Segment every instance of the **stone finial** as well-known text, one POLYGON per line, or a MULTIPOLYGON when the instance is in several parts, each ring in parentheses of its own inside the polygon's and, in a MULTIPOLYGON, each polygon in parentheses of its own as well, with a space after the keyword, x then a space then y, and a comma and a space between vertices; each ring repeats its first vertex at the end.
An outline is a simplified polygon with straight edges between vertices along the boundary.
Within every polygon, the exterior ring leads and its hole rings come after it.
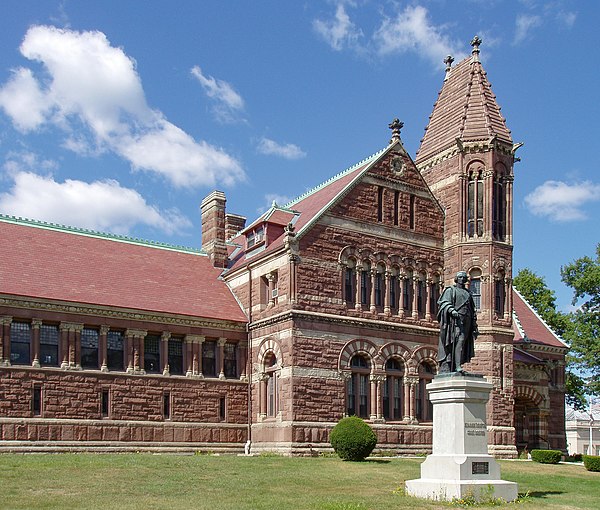
POLYGON ((450 55, 448 55, 443 61, 443 62, 446 66, 445 70, 446 72, 445 78, 444 81, 449 80, 447 79, 451 76, 450 75, 452 64, 454 62, 454 58, 450 55))
POLYGON ((471 42, 470 43, 473 48, 472 53, 474 62, 479 62, 479 54, 480 52, 479 47, 483 41, 482 40, 479 36, 475 35, 471 42))
POLYGON ((400 133, 404 123, 398 120, 400 119, 396 118, 389 125, 389 127, 392 131, 392 137, 390 141, 390 144, 400 140, 400 133))

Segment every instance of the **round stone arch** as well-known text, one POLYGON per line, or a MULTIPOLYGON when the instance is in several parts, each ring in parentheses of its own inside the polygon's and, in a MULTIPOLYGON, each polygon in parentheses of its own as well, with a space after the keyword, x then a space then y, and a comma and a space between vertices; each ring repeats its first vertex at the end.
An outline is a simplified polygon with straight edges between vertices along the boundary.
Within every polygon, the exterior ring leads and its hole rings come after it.
POLYGON ((385 366, 388 360, 392 358, 398 359, 403 362, 405 370, 408 371, 408 367, 410 356, 410 350, 402 344, 398 342, 389 342, 380 348, 379 352, 379 356, 381 363, 376 367, 382 371, 385 371, 385 366))
POLYGON ((270 353, 273 353, 277 361, 277 366, 282 367, 283 365, 283 358, 281 349, 279 343, 273 337, 267 338, 260 344, 257 355, 257 359, 260 369, 264 371, 264 364, 266 356, 270 353))
POLYGON ((348 245, 341 250, 338 258, 338 262, 342 265, 347 265, 349 260, 352 259, 358 264, 361 257, 357 248, 353 246, 348 245))
POLYGON ((520 399, 531 402, 535 407, 543 408, 546 401, 545 397, 532 387, 524 385, 517 385, 515 388, 514 399, 520 399))
POLYGON ((409 360, 408 365, 409 371, 414 375, 418 375, 418 369, 419 365, 422 361, 426 361, 430 363, 434 368, 434 369, 437 374, 437 349, 430 346, 421 346, 414 350, 409 360))
POLYGON ((466 167, 465 169, 465 173, 464 175, 468 177, 471 172, 479 172, 483 173, 485 170, 485 163, 483 160, 477 159, 473 159, 475 160, 470 161, 466 167))
POLYGON ((368 340, 360 339, 355 339, 345 344, 338 359, 338 370, 350 370, 350 361, 354 355, 358 354, 365 355, 368 357, 371 364, 371 371, 375 367, 376 361, 378 358, 378 351, 375 345, 368 340))

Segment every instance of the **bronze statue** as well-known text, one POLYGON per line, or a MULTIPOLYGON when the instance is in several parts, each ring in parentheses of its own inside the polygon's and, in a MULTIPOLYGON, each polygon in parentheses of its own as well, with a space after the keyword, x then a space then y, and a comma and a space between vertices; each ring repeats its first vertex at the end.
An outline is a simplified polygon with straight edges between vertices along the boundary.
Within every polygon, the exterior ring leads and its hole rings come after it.
POLYGON ((478 334, 475 304, 471 294, 465 287, 468 277, 466 272, 460 270, 455 277, 455 285, 445 289, 438 301, 438 311, 437 318, 440 324, 440 330, 438 354, 439 373, 454 372, 464 373, 462 365, 470 361, 474 354, 474 342, 478 334))

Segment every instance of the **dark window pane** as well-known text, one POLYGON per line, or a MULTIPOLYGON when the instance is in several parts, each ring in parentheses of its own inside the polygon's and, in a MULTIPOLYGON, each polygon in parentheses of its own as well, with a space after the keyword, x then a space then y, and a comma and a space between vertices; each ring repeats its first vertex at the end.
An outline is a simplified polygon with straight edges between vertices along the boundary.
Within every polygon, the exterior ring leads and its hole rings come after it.
POLYGON ((103 390, 101 393, 101 417, 109 417, 110 405, 110 395, 108 390, 103 390))
POLYGON ((58 366, 58 355, 59 333, 59 329, 58 325, 50 325, 42 324, 40 327, 40 347, 39 360, 41 365, 46 366, 58 366))
POLYGON ((207 377, 216 377, 216 341, 206 341, 203 343, 202 354, 202 365, 203 375, 207 377))
POLYGON ((124 368, 124 358, 123 333, 118 331, 109 331, 107 334, 107 364, 109 370, 122 371, 124 368))
POLYGON ((42 392, 41 387, 33 387, 32 402, 32 411, 34 416, 40 416, 42 411, 42 392))
POLYGON ((82 368, 94 369, 98 369, 98 360, 99 332, 97 329, 87 328, 83 328, 81 335, 81 364, 82 368))
POLYGON ((171 417, 171 397, 170 393, 167 393, 163 394, 163 415, 164 419, 169 420, 171 417))
POLYGON ((147 373, 160 373, 160 345, 161 339, 160 335, 148 334, 144 340, 144 368, 147 373))
POLYGON ((183 339, 177 338, 170 338, 168 344, 168 355, 169 373, 176 375, 183 375, 183 339))
POLYGON ((13 321, 11 324, 10 342, 11 340, 11 356, 10 358, 11 364, 23 364, 27 365, 31 364, 31 324, 24 322, 13 321))
POLYGON ((237 378, 237 345, 232 343, 225 343, 224 348, 224 373, 227 378, 237 378))

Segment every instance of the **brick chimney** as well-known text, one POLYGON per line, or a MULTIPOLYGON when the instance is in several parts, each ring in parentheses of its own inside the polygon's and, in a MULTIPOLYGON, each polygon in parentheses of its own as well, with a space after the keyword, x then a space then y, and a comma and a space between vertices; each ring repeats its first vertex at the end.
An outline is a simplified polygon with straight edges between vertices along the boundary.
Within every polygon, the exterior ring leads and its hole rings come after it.
POLYGON ((215 267, 223 268, 227 267, 228 260, 227 249, 225 243, 225 215, 226 197, 224 193, 220 191, 214 191, 202 200, 201 207, 202 235, 202 249, 210 258, 215 267))
POLYGON ((232 214, 225 214, 225 239, 228 240, 232 239, 236 234, 245 228, 246 221, 246 217, 238 215, 232 214))

